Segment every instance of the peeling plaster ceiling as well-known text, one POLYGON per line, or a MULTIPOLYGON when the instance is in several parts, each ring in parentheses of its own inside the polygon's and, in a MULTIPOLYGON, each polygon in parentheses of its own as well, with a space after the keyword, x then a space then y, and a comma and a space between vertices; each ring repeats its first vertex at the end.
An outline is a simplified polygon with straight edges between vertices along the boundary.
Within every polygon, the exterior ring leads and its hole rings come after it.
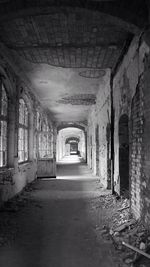
POLYGON ((99 88, 99 83, 102 82, 103 77, 99 79, 87 79, 79 75, 80 69, 73 69, 57 67, 53 67, 46 64, 31 64, 26 67, 26 73, 29 78, 36 93, 39 97, 43 106, 51 111, 56 121, 83 121, 87 119, 87 115, 89 111, 89 107, 95 104, 96 99, 96 95, 99 88))
POLYGON ((8 50, 14 57, 19 59, 19 66, 30 82, 32 88, 38 96, 43 106, 51 112, 55 121, 60 122, 79 122, 86 121, 91 106, 95 104, 96 100, 96 95, 101 83, 105 91, 105 80, 109 77, 110 69, 114 69, 123 52, 125 46, 132 38, 134 34, 138 34, 147 22, 148 15, 146 5, 144 5, 142 0, 111 1, 103 0, 90 0, 86 1, 78 0, 74 1, 68 0, 13 0, 9 1, 5 0, 0 0, 0 40, 8 50))

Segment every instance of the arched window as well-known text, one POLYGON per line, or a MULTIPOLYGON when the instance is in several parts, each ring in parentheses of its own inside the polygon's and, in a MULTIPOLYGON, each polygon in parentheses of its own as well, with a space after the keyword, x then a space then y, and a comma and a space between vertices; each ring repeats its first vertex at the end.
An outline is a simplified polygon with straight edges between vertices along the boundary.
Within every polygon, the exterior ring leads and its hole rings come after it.
POLYGON ((28 132, 29 128, 28 115, 29 117, 27 106, 24 100, 21 98, 19 101, 19 121, 18 138, 18 155, 19 159, 18 160, 19 162, 23 162, 28 160, 28 132))
POLYGON ((4 87, 3 83, 1 83, 0 88, 0 167, 5 167, 7 164, 7 124, 8 106, 8 100, 5 88, 4 87))

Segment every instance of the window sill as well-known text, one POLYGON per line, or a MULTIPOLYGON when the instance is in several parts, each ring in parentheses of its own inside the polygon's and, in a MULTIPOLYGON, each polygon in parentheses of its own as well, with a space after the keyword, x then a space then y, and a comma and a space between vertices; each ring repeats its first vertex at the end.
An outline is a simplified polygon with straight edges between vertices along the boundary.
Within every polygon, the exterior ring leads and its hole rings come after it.
POLYGON ((23 162, 18 162, 18 165, 21 166, 25 166, 33 162, 34 161, 25 161, 23 162))
POLYGON ((18 171, 22 173, 22 172, 26 172, 26 171, 31 169, 32 167, 33 161, 25 161, 27 162, 22 162, 18 164, 18 171))
POLYGON ((53 160, 53 157, 49 158, 48 157, 46 158, 39 158, 38 161, 44 161, 49 160, 53 160))

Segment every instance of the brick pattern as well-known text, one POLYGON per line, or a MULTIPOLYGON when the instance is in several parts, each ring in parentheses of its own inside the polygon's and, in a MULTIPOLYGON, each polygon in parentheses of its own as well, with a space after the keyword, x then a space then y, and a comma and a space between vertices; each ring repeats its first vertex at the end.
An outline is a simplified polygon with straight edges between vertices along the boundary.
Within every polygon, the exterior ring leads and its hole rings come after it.
POLYGON ((78 8, 74 9, 68 8, 63 11, 56 9, 50 14, 46 14, 33 16, 29 16, 11 19, 0 23, 0 37, 7 47, 16 51, 25 60, 35 63, 46 63, 55 66, 81 68, 112 68, 117 61, 120 55, 126 39, 127 39, 128 33, 118 26, 113 25, 108 22, 104 21, 104 19, 98 12, 88 11, 84 11, 78 8))
MULTIPOLYGON (((129 25, 125 27, 128 27, 129 31, 133 31, 133 24, 140 26, 142 29, 145 24, 146 24, 148 17, 147 19, 148 14, 147 10, 148 8, 146 2, 142 0, 132 0, 132 4, 131 5, 131 0, 122 1, 110 0, 111 1, 105 0, 84 0, 86 1, 80 0, 71 1, 69 0, 31 0, 0 0, 0 11, 1 17, 7 17, 8 13, 12 12, 16 12, 17 13, 22 10, 27 11, 28 13, 28 9, 30 9, 36 11, 39 7, 40 11, 40 12, 47 11, 48 8, 53 8, 54 6, 58 6, 60 8, 68 7, 69 6, 74 8, 74 9, 78 7, 83 8, 99 11, 105 16, 106 16, 106 14, 117 17, 122 18, 127 22, 131 22, 132 26, 129 25)), ((121 22, 121 20, 119 24, 123 23, 121 22)))
POLYGON ((131 208, 134 212, 135 215, 138 219, 141 215, 141 179, 143 171, 142 166, 143 154, 143 112, 144 114, 143 107, 143 87, 144 83, 143 79, 143 75, 141 75, 139 79, 139 82, 136 89, 136 92, 134 96, 132 101, 131 112, 131 133, 130 131, 131 137, 131 141, 130 158, 131 156, 130 162, 131 166, 130 166, 131 188, 131 208))
POLYGON ((143 170, 141 178, 141 201, 142 219, 145 224, 150 228, 150 74, 149 70, 150 62, 150 56, 146 55, 145 58, 144 62, 145 66, 144 77, 144 85, 143 90, 144 100, 143 104, 144 116, 143 126, 144 128, 143 137, 143 145, 142 168, 143 170))

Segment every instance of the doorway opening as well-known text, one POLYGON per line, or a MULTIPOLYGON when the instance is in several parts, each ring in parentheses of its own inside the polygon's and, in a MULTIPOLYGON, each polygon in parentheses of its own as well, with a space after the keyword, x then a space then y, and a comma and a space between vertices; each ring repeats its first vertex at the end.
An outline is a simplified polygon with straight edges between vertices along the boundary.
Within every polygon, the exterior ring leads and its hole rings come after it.
POLYGON ((96 147, 96 175, 99 176, 99 125, 97 125, 95 129, 95 133, 96 147))
POLYGON ((119 122, 119 167, 120 185, 120 195, 124 195, 127 197, 129 197, 129 133, 128 116, 125 114, 121 116, 119 122))
POLYGON ((111 128, 110 123, 108 123, 106 129, 106 136, 107 152, 107 189, 111 189, 111 128))
POLYGON ((65 154, 66 156, 73 155, 80 155, 79 146, 80 138, 76 137, 72 137, 74 136, 67 138, 65 142, 65 154))
POLYGON ((57 166, 57 172, 60 168, 61 163, 63 166, 63 168, 67 167, 71 175, 72 170, 71 169, 71 165, 69 169, 67 166, 67 165, 80 164, 84 162, 86 162, 86 147, 85 132, 81 129, 74 127, 68 127, 59 130, 57 136, 56 152, 57 166))

